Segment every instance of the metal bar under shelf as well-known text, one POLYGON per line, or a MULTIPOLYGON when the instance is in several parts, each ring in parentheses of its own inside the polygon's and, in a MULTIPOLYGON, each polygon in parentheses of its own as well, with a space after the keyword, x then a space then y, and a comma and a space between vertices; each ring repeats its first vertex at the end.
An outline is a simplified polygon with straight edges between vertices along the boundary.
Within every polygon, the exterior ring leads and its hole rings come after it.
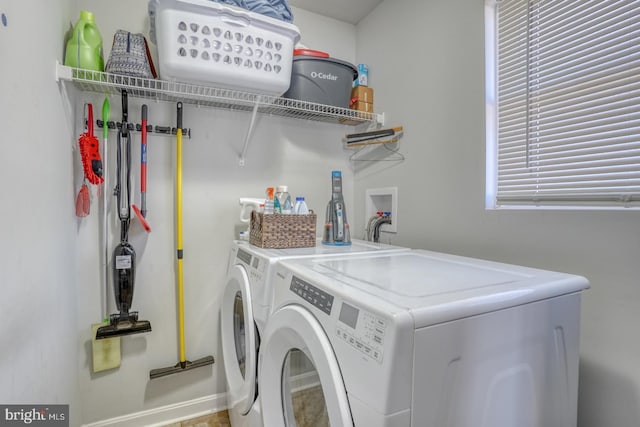
POLYGON ((259 113, 353 126, 365 124, 379 126, 384 124, 384 114, 367 113, 359 111, 302 101, 221 88, 210 87, 175 81, 168 81, 135 77, 68 67, 56 62, 56 80, 71 81, 79 90, 118 95, 125 88, 130 96, 164 102, 183 102, 203 106, 252 112, 257 107, 259 113))

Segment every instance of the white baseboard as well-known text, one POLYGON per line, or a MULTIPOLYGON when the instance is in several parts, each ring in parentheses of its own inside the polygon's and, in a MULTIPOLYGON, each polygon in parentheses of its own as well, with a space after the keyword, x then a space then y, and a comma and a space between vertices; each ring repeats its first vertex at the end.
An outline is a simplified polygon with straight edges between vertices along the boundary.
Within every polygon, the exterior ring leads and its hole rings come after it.
POLYGON ((109 419, 82 425, 86 427, 158 427, 185 420, 215 413, 226 409, 226 393, 221 393, 188 401, 177 403, 109 419))
MULTIPOLYGON (((192 400, 164 406, 82 425, 82 427, 159 427, 169 424, 216 413, 227 409, 226 393, 221 393, 192 400)), ((292 391, 299 391, 319 384, 319 379, 316 371, 312 371, 296 375, 292 380, 292 391)))

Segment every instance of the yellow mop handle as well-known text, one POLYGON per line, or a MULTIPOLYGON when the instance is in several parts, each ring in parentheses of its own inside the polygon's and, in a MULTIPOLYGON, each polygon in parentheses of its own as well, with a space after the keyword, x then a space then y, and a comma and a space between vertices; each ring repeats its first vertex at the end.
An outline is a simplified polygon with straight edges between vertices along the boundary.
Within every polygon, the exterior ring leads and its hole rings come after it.
POLYGON ((178 101, 177 108, 177 129, 176 133, 177 137, 176 142, 176 235, 177 257, 178 302, 179 320, 179 340, 180 362, 184 364, 186 362, 185 349, 184 307, 183 274, 183 241, 182 218, 182 103, 178 101))

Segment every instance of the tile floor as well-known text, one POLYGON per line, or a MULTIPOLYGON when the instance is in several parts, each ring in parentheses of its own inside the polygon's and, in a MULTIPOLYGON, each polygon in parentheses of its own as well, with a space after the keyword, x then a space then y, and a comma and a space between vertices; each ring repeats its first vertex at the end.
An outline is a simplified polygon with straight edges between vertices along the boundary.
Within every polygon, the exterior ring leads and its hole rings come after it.
POLYGON ((328 427, 329 423, 322 388, 319 386, 315 386, 292 393, 292 404, 297 427, 328 427))
POLYGON ((166 425, 165 427, 230 427, 231 425, 229 420, 227 411, 222 411, 220 412, 200 417, 166 425))
MULTIPOLYGON (((320 427, 329 426, 327 414, 321 387, 317 386, 298 391, 292 394, 292 401, 296 423, 300 427, 320 427)), ((231 427, 227 410, 216 413, 163 426, 164 427, 231 427)))

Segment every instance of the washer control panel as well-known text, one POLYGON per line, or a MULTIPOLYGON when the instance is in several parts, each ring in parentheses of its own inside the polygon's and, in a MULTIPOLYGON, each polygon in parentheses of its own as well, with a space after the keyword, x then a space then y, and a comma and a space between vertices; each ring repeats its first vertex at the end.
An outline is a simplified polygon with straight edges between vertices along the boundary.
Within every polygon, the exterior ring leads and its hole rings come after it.
POLYGON ((336 333, 338 337, 366 356, 380 363, 382 362, 386 324, 385 320, 373 314, 357 308, 347 303, 343 302, 341 307, 338 325, 336 328, 336 333))
POLYGON ((237 259, 241 261, 248 266, 252 264, 251 263, 252 255, 248 252, 241 249, 238 249, 236 256, 237 259))
POLYGON ((255 255, 251 255, 251 254, 241 249, 239 249, 236 256, 236 260, 240 261, 242 264, 246 265, 249 276, 253 283, 261 280, 265 271, 267 261, 255 255))

